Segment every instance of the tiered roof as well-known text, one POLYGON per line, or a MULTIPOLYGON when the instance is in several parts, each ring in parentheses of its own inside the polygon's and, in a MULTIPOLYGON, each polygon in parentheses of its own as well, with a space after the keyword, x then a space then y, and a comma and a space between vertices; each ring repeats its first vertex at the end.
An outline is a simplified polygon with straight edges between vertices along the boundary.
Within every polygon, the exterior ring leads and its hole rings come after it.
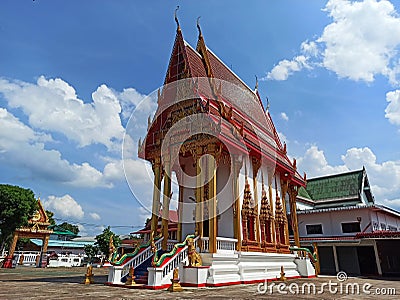
MULTIPOLYGON (((290 161, 286 153, 286 147, 282 145, 270 115, 264 108, 257 89, 253 90, 247 85, 206 46, 199 26, 199 36, 196 49, 190 46, 184 39, 178 22, 178 27, 173 48, 164 83, 168 84, 176 82, 182 79, 193 78, 197 89, 196 96, 201 106, 210 103, 209 116, 214 123, 218 124, 220 118, 225 118, 242 136, 248 150, 256 156, 262 157, 277 165, 278 171, 285 173, 298 185, 305 186, 305 180, 299 174, 296 169, 295 163, 290 161), (231 83, 236 88, 230 89, 225 87, 221 82, 231 83), (195 78, 210 78, 207 80, 198 80, 195 78)), ((170 91, 163 90, 159 103, 158 111, 150 129, 161 133, 164 124, 158 119, 167 120, 162 115, 169 99, 176 99, 170 91)), ((235 144, 235 135, 230 128, 222 123, 221 138, 235 144)), ((147 138, 152 138, 156 135, 148 134, 147 138)), ((155 144, 147 139, 146 144, 155 144)))

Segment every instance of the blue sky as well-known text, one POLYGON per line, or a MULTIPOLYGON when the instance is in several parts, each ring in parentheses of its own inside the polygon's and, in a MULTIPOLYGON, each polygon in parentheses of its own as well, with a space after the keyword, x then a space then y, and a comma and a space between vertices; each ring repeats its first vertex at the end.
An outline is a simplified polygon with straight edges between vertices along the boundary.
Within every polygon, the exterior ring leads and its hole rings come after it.
POLYGON ((85 234, 95 234, 105 225, 137 226, 112 228, 119 233, 127 233, 142 225, 148 214, 134 198, 125 180, 121 162, 121 142, 129 113, 139 101, 162 85, 174 41, 176 26, 172 15, 177 4, 181 6, 178 15, 185 39, 194 47, 197 40, 196 17, 201 16, 200 21, 206 44, 252 88, 255 83, 255 74, 259 79, 259 91, 264 101, 267 96, 270 101, 270 112, 283 140, 287 142, 289 155, 297 159, 299 169, 310 177, 366 167, 375 197, 377 202, 400 209, 400 53, 400 2, 367 0, 363 1, 332 0, 328 1, 200 1, 155 1, 151 3, 139 1, 6 1, 0 3, 0 182, 28 187, 41 197, 46 207, 55 212, 58 219, 78 223, 85 234))

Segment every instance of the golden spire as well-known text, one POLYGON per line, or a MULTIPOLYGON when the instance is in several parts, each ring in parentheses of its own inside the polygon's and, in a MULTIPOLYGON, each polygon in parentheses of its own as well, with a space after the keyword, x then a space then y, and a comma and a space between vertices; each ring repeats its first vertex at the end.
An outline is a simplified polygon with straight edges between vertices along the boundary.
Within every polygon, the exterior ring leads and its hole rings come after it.
POLYGON ((202 33, 199 21, 200 19, 200 15, 197 19, 196 24, 197 24, 197 28, 199 32, 199 38, 202 37, 202 33))
POLYGON ((179 9, 179 5, 178 5, 175 10, 174 14, 174 18, 177 25, 177 31, 181 31, 181 30, 178 18, 177 17, 177 12, 179 9))

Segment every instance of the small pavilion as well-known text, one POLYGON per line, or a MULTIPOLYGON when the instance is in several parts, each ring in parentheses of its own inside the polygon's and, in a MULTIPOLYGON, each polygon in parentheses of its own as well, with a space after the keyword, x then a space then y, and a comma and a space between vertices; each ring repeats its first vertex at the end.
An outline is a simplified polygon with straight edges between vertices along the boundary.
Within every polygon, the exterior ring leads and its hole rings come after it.
POLYGON ((49 219, 43 206, 39 198, 38 201, 38 209, 30 220, 28 221, 28 225, 24 227, 18 228, 14 231, 13 238, 9 250, 8 255, 5 259, 3 266, 3 268, 13 268, 13 263, 12 263, 17 242, 19 238, 25 238, 38 239, 42 240, 42 244, 41 253, 36 262, 36 267, 46 267, 47 261, 46 257, 48 244, 50 236, 54 231, 48 228, 50 224, 49 219))

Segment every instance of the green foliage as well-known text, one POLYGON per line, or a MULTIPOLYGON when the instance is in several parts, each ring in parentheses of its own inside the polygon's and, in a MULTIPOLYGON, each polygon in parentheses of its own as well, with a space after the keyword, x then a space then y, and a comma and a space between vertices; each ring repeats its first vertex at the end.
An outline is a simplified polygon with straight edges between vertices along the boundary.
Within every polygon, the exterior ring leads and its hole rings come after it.
POLYGON ((66 230, 73 232, 74 234, 78 234, 79 232, 79 227, 77 225, 73 225, 67 222, 62 222, 64 223, 57 225, 60 227, 66 230))
POLYGON ((49 220, 50 225, 55 225, 56 223, 53 217, 54 217, 54 213, 48 210, 46 210, 46 214, 49 220))
POLYGON ((29 220, 38 208, 37 200, 35 199, 34 194, 30 189, 26 189, 16 186, 1 184, 0 187, 0 246, 1 251, 5 244, 11 237, 16 228, 27 225, 29 220))
POLYGON ((116 235, 110 230, 110 226, 109 226, 103 230, 103 232, 95 237, 96 241, 96 243, 95 244, 102 253, 107 256, 110 254, 109 251, 109 245, 111 235, 113 238, 113 242, 116 249, 120 244, 120 238, 116 235))
POLYGON ((97 246, 93 245, 85 245, 84 249, 85 253, 88 257, 89 261, 89 263, 91 263, 93 262, 93 258, 98 254, 99 250, 97 246))

